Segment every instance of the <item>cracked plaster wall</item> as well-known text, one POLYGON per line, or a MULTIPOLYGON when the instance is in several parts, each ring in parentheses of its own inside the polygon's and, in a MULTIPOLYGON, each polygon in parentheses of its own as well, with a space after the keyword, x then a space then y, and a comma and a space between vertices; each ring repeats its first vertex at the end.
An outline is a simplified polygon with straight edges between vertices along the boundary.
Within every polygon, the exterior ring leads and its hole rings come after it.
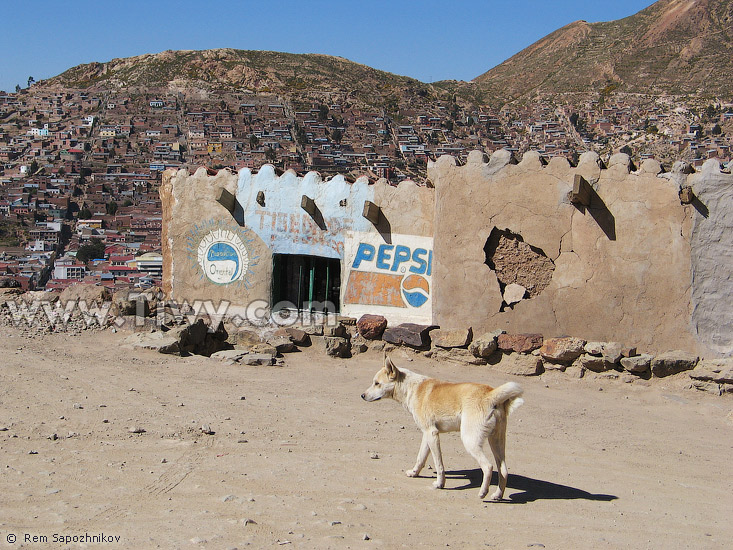
POLYGON ((663 175, 657 161, 645 161, 637 172, 631 172, 628 155, 614 154, 605 168, 595 153, 584 153, 577 167, 571 167, 565 158, 554 157, 546 166, 537 153, 527 152, 519 164, 512 164, 510 152, 501 150, 487 159, 478 151, 471 153, 466 166, 458 167, 452 157, 442 157, 428 167, 428 174, 436 189, 433 321, 446 328, 471 325, 475 332, 500 328, 512 332, 539 332, 547 337, 571 335, 593 340, 617 341, 649 350, 682 349, 698 353, 731 353, 731 289, 733 217, 730 205, 720 213, 721 193, 731 202, 731 176, 710 168, 711 178, 702 173, 689 176, 695 191, 711 210, 707 219, 692 205, 681 205, 677 191, 688 177, 682 170, 663 175), (551 282, 540 294, 500 313, 502 298, 496 275, 485 262, 483 246, 494 227, 520 234, 526 243, 542 249, 556 265, 551 282), (568 199, 575 173, 583 175, 597 193, 589 208, 573 206, 568 199), (718 270, 717 277, 712 281, 708 273, 718 270), (725 251, 722 268, 719 248, 725 251))

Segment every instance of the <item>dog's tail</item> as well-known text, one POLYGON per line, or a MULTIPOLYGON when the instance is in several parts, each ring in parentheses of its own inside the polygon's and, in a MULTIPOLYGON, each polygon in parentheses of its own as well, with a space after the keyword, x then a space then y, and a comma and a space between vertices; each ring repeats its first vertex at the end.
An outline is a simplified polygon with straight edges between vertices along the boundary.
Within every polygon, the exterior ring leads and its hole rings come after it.
POLYGON ((494 409, 504 406, 507 416, 524 402, 520 396, 523 394, 523 390, 520 385, 515 382, 508 382, 492 390, 489 397, 490 397, 491 407, 494 409))

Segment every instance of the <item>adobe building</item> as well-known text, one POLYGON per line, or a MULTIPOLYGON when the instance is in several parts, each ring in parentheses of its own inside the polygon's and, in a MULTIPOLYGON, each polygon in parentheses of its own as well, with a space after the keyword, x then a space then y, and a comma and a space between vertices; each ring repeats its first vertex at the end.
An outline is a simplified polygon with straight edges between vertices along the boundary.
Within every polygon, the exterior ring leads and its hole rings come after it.
POLYGON ((367 313, 384 315, 391 324, 409 322, 440 325, 445 328, 472 327, 475 334, 500 328, 510 332, 540 332, 546 337, 569 335, 592 340, 617 341, 651 351, 678 349, 706 355, 733 355, 733 175, 722 172, 716 159, 707 162, 696 174, 681 161, 667 174, 656 161, 646 160, 634 171, 627 155, 616 154, 604 165, 595 153, 585 153, 575 168, 559 156, 546 163, 537 153, 527 152, 518 164, 504 149, 487 158, 479 150, 471 153, 465 166, 458 166, 452 157, 442 157, 427 170, 434 189, 406 181, 395 187, 361 178, 350 184, 341 175, 324 182, 316 172, 300 177, 291 171, 278 176, 269 164, 255 174, 244 168, 237 174, 223 170, 212 177, 202 168, 191 174, 184 170, 165 172, 161 189, 163 208, 163 290, 175 301, 211 300, 268 313, 277 309, 326 310, 354 317, 367 313))
POLYGON ((394 188, 383 180, 371 185, 366 177, 349 184, 341 175, 324 182, 315 171, 299 178, 292 170, 277 177, 271 165, 265 165, 256 175, 244 168, 238 175, 224 170, 210 177, 204 168, 191 175, 184 171, 166 173, 161 189, 163 220, 164 292, 177 301, 212 300, 215 304, 225 300, 234 306, 273 309, 300 309, 308 311, 339 313, 357 317, 368 312, 382 314, 393 322, 432 323, 433 190, 408 182, 394 188))

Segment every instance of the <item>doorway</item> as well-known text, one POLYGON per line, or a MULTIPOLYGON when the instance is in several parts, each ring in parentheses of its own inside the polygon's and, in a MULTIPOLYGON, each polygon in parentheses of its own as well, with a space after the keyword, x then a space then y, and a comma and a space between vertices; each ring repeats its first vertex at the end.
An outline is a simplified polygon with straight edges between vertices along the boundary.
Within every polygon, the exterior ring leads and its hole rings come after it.
POLYGON ((327 312, 338 313, 340 308, 339 302, 341 275, 341 263, 339 259, 303 255, 273 254, 273 271, 272 304, 275 310, 293 306, 297 309, 313 312, 327 312))

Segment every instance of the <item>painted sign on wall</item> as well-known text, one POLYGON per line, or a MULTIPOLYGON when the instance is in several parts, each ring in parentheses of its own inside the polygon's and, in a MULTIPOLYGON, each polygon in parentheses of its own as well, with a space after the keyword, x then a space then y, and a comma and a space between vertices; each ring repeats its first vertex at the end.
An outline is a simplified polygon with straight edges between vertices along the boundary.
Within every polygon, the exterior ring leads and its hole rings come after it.
POLYGON ((247 245, 252 242, 252 238, 248 235, 248 230, 227 222, 214 219, 195 224, 186 236, 187 250, 191 268, 200 274, 201 279, 218 285, 241 284, 246 288, 250 287, 249 278, 253 274, 252 269, 257 263, 257 258, 251 255, 247 245))
POLYGON ((343 314, 356 316, 366 313, 381 314, 396 322, 432 323, 432 286, 433 238, 405 235, 392 235, 387 243, 380 234, 354 232, 347 234, 345 245, 342 308, 343 314))
POLYGON ((197 249, 197 257, 199 265, 208 279, 217 284, 229 284, 243 279, 249 268, 249 254, 239 235, 227 229, 217 229, 211 231, 202 238, 197 249))
POLYGON ((371 223, 361 215, 365 200, 374 200, 374 190, 365 177, 352 184, 346 181, 343 176, 336 176, 325 182, 314 171, 300 177, 290 170, 278 177, 271 165, 264 165, 257 174, 252 174, 250 170, 244 169, 239 172, 237 199, 244 209, 245 226, 257 234, 273 253, 315 256, 342 259, 344 252, 344 234, 346 230, 356 231, 369 229, 371 223), (313 200, 321 217, 320 224, 301 207, 303 195, 313 200), (258 193, 262 193, 262 201, 258 202, 258 193))

